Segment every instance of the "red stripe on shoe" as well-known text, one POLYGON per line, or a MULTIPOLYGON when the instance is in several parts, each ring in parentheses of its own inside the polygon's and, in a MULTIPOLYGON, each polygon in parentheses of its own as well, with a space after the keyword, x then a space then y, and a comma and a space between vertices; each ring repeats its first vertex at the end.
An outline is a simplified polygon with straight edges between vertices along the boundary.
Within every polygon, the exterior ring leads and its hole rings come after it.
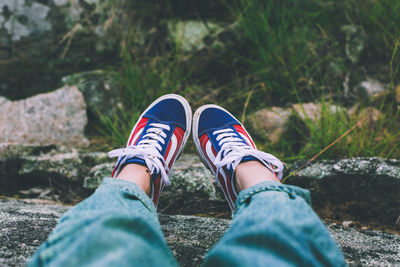
MULTIPOLYGON (((144 128, 148 121, 148 118, 142 118, 138 124, 135 128, 134 132, 132 133, 128 143, 128 147, 129 146, 133 143, 132 142, 135 138, 134 138, 139 131, 144 128)), ((136 138, 136 142, 140 139, 138 138, 136 138)))
MULTIPOLYGON (((236 197, 233 191, 231 183, 229 182, 231 178, 227 176, 227 174, 224 169, 221 169, 217 177, 217 181, 221 188, 227 200, 229 205, 232 210, 234 209, 234 204, 236 200, 236 197), (227 177, 228 181, 225 180, 224 175, 227 177), (225 174, 221 174, 222 171, 225 174)), ((200 141, 200 146, 203 153, 206 159, 210 164, 214 170, 214 174, 216 172, 216 168, 213 163, 210 159, 206 148, 209 142, 209 138, 207 134, 203 134, 199 139, 200 141)), ((215 149, 211 144, 211 151, 216 157, 217 153, 215 149)))
MULTIPOLYGON (((206 159, 210 164, 208 165, 211 165, 214 172, 214 175, 216 171, 216 167, 215 167, 213 162, 208 155, 207 152, 206 148, 207 144, 208 143, 210 142, 207 134, 205 134, 200 137, 200 143, 201 149, 203 153, 206 158, 206 159)), ((215 151, 215 150, 211 144, 212 151, 215 157, 217 155, 215 151)))
MULTIPOLYGON (((234 209, 234 205, 233 207, 232 202, 231 196, 228 189, 227 184, 223 175, 222 175, 220 171, 218 174, 218 181, 224 194, 227 201, 232 210, 234 209)), ((222 173, 223 171, 226 177, 226 172, 222 169, 221 168, 222 173)))
POLYGON ((205 151, 205 147, 208 140, 209 141, 208 135, 207 134, 203 134, 199 139, 200 141, 200 145, 202 150, 205 151))
MULTIPOLYGON (((245 129, 240 125, 234 125, 234 128, 241 134, 243 134, 250 143, 251 144, 247 144, 253 147, 253 148, 257 148, 256 147, 254 143, 249 135, 245 129)), ((249 143, 246 141, 245 139, 246 143, 249 143)))
POLYGON ((212 148, 212 153, 213 151, 214 156, 217 156, 217 153, 214 147, 215 146, 210 147, 212 148))
POLYGON ((111 176, 112 177, 114 177, 115 171, 116 173, 117 166, 118 165, 116 165, 113 170, 111 176))
POLYGON ((165 156, 165 159, 167 159, 169 153, 174 153, 168 164, 168 168, 171 168, 179 152, 180 152, 184 137, 185 132, 182 128, 178 127, 176 127, 174 131, 174 134, 177 140, 177 142, 176 149, 173 151, 168 151, 165 156))
POLYGON ((171 140, 170 140, 164 156, 164 160, 166 160, 170 151, 172 143, 172 137, 171 140))

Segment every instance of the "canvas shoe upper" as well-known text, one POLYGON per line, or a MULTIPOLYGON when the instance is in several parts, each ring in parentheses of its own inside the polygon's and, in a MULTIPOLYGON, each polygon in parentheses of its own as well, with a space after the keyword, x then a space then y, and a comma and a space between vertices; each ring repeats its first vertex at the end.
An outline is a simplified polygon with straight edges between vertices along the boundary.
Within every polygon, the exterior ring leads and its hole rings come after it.
POLYGON ((197 149, 203 162, 212 172, 215 176, 223 191, 231 209, 233 212, 238 193, 235 187, 234 174, 235 170, 239 163, 247 161, 255 160, 259 161, 269 169, 280 179, 282 179, 283 169, 283 164, 277 158, 270 154, 257 150, 255 145, 252 139, 241 123, 231 114, 223 108, 216 105, 206 105, 199 108, 195 113, 193 119, 193 138, 197 149))
POLYGON ((151 173, 151 197, 156 207, 157 207, 160 195, 165 185, 170 185, 168 174, 175 161, 181 152, 190 134, 192 114, 189 103, 181 96, 173 94, 169 94, 161 97, 154 101, 141 115, 132 130, 127 142, 126 148, 115 149, 109 152, 109 157, 119 157, 111 177, 116 177, 126 164, 134 163, 143 165, 148 167, 151 173))

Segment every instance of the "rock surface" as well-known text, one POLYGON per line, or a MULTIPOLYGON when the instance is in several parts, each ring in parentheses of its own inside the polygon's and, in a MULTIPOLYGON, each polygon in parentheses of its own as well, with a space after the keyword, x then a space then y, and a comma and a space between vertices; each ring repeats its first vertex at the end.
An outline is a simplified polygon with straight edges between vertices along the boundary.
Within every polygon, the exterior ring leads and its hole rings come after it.
MULTIPOLYGON (((216 183, 214 177, 209 170, 204 167, 197 155, 187 154, 183 154, 174 165, 171 174, 171 186, 165 188, 160 201, 159 209, 162 210, 166 209, 170 211, 196 214, 209 211, 211 209, 220 209, 228 211, 223 194, 216 183)), ((83 187, 89 189, 96 189, 104 177, 110 176, 111 172, 114 167, 114 160, 111 162, 96 165, 90 169, 83 182, 83 187)))
MULTIPOLYGON (((25 190, 34 187, 41 187, 45 190, 50 190, 52 194, 60 194, 64 197, 60 200, 69 202, 73 201, 75 192, 78 194, 82 193, 82 181, 89 171, 92 166, 104 163, 108 158, 105 153, 83 153, 76 149, 72 149, 68 147, 57 147, 52 145, 39 147, 31 145, 23 145, 4 143, 0 145, 0 194, 12 194, 16 193, 20 190, 25 190), (64 193, 69 191, 69 195, 64 193)), ((31 193, 30 197, 38 197, 39 191, 36 195, 31 193)))
POLYGON ((35 203, 29 204, 23 201, 15 200, 6 200, 0 199, 0 266, 25 266, 25 263, 37 248, 47 237, 56 224, 57 220, 68 208, 67 206, 35 203))
MULTIPOLYGON (((314 206, 322 217, 366 221, 375 220, 389 226, 393 229, 397 229, 396 220, 400 213, 400 202, 399 198, 400 186, 400 161, 375 158, 356 158, 352 159, 316 161, 291 176, 285 182, 306 188, 311 191, 314 206), (342 212, 346 212, 347 216, 338 215, 342 212)), ((29 191, 31 197, 38 197, 45 190, 50 190, 62 197, 66 197, 65 191, 78 192, 83 187, 92 191, 99 185, 103 177, 110 176, 115 163, 115 159, 109 159, 107 153, 101 152, 85 152, 70 148, 51 146, 43 147, 4 144, 0 146, 0 194, 17 194, 21 190, 41 186, 43 190, 33 190, 29 191)), ((188 214, 200 214, 209 212, 210 210, 229 213, 225 200, 210 171, 203 166, 197 155, 184 154, 175 164, 171 174, 172 185, 166 188, 159 208, 168 212, 188 214)), ((305 163, 300 161, 288 166, 285 176, 294 171, 305 163)), ((69 202, 75 199, 60 199, 69 202)))
POLYGON ((95 70, 75 74, 63 77, 61 82, 65 85, 76 86, 83 95, 86 103, 88 115, 88 124, 98 126, 98 124, 101 120, 100 116, 105 116, 112 117, 118 107, 117 98, 117 90, 115 90, 118 86, 115 78, 111 72, 100 70, 95 70))
MULTIPOLYGON (((115 164, 115 160, 109 158, 107 153, 103 152, 83 152, 76 149, 72 149, 65 147, 58 147, 54 146, 40 147, 26 145, 6 144, 0 144, 0 183, 4 194, 4 187, 12 187, 12 182, 8 177, 13 177, 13 181, 30 179, 32 183, 36 184, 40 181, 47 183, 49 179, 57 181, 70 181, 75 182, 80 186, 92 190, 96 189, 104 177, 110 177, 115 164)), ((225 203, 225 199, 214 182, 214 178, 210 171, 204 167, 197 155, 187 154, 183 154, 175 164, 171 174, 172 185, 166 188, 163 195, 164 201, 172 201, 185 196, 189 194, 199 199, 213 201, 219 201, 225 203)))
POLYGON ((292 114, 292 110, 287 108, 273 107, 269 108, 262 109, 249 116, 249 121, 251 126, 254 130, 255 135, 261 138, 266 137, 272 144, 276 144, 279 140, 280 136, 287 130, 287 126, 289 119, 292 114))
POLYGON ((292 137, 297 134, 299 145, 304 146, 305 142, 310 142, 306 138, 312 132, 314 127, 319 128, 322 121, 332 116, 345 120, 351 124, 351 120, 358 121, 363 118, 362 123, 371 128, 375 127, 376 122, 382 119, 384 114, 376 108, 370 107, 366 107, 362 108, 357 104, 349 108, 332 104, 328 102, 316 103, 311 102, 307 103, 300 103, 292 104, 291 107, 273 107, 260 109, 247 117, 249 127, 254 137, 259 139, 260 142, 265 142, 267 139, 271 144, 275 144, 279 143, 280 138, 288 135, 292 137))
MULTIPOLYGON (((353 159, 331 160, 323 160, 312 163, 291 176, 286 182, 306 188, 310 190, 312 195, 313 203, 320 207, 328 203, 348 212, 354 215, 359 219, 365 219, 372 218, 382 223, 386 223, 398 228, 396 221, 400 213, 400 161, 395 159, 367 158, 351 158, 353 159)), ((291 166, 290 171, 295 171, 305 163, 303 162, 297 162, 291 166)), ((329 212, 335 213, 335 209, 330 205, 329 212)))
MULTIPOLYGON (((214 178, 210 171, 204 167, 204 166, 197 155, 189 154, 183 154, 176 163, 175 163, 171 172, 171 186, 166 188, 165 190, 175 192, 175 194, 183 190, 187 191, 187 193, 193 194, 201 192, 207 195, 210 200, 220 200, 224 197, 217 194, 214 184, 214 178)), ((84 187, 90 189, 96 189, 101 182, 103 178, 111 175, 111 172, 115 164, 114 160, 111 162, 97 165, 90 169, 89 173, 84 180, 84 187)))
MULTIPOLYGON (((35 201, 26 201, 11 199, 0 199, 0 266, 23 266, 36 249, 46 238, 48 234, 54 227, 58 219, 69 207, 59 205, 42 203, 35 201)), ((159 214, 159 219, 168 244, 181 266, 199 266, 203 259, 205 254, 219 239, 229 226, 230 220, 197 217, 195 216, 175 216, 159 214)), ((366 230, 361 230, 353 228, 345 228, 339 225, 327 224, 328 228, 341 247, 345 257, 349 263, 355 264, 378 265, 383 266, 400 264, 400 239, 398 235, 391 234, 380 231, 366 230)))
POLYGON ((340 111, 341 109, 343 109, 336 105, 316 103, 308 102, 310 103, 294 104, 292 105, 293 111, 299 115, 299 117, 303 120, 308 120, 317 121, 321 118, 321 114, 325 108, 327 110, 332 114, 334 114, 340 111))
POLYGON ((117 5, 107 6, 111 1, 86 0, 80 1, 54 0, 45 1, 37 0, 1 0, 0 5, 0 62, 0 94, 13 99, 20 99, 41 92, 46 92, 58 85, 62 76, 71 73, 100 67, 115 62, 118 57, 118 46, 117 37, 111 30, 112 20, 109 20, 117 5))
POLYGON ((191 52, 203 49, 207 47, 210 48, 214 48, 217 46, 223 47, 223 43, 218 41, 217 37, 224 29, 220 25, 213 23, 209 22, 205 22, 202 20, 192 20, 190 21, 170 21, 168 24, 168 28, 170 37, 173 41, 177 42, 177 46, 185 52, 191 52))
POLYGON ((2 133, 0 137, 0 143, 12 142, 26 144, 46 145, 53 144, 62 144, 76 146, 83 146, 89 144, 84 135, 84 130, 87 123, 86 106, 83 96, 76 87, 69 87, 67 86, 50 93, 37 95, 20 101, 9 101, 3 98, 0 101, 0 132, 2 133))
POLYGON ((380 82, 374 79, 368 78, 367 79, 367 80, 360 83, 359 88, 360 93, 364 96, 368 98, 368 100, 370 100, 374 97, 385 92, 385 85, 384 85, 380 82))

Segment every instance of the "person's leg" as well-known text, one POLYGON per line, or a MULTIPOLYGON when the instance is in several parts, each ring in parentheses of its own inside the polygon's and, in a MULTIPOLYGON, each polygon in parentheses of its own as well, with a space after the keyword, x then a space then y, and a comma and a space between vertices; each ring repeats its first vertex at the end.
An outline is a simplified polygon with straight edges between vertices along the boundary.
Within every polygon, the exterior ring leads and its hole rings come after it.
POLYGON ((336 266, 345 265, 344 259, 337 245, 310 206, 310 196, 308 191, 294 186, 280 184, 283 170, 283 165, 277 158, 271 155, 257 150, 250 136, 238 120, 231 114, 222 108, 214 105, 207 105, 198 109, 194 115, 193 128, 193 136, 196 147, 206 166, 215 174, 218 181, 234 214, 231 226, 227 232, 205 258, 204 266, 336 266))
POLYGON ((266 265, 273 266, 342 266, 346 264, 340 249, 318 217, 310 207, 310 196, 308 191, 294 186, 284 185, 275 180, 271 172, 256 161, 261 166, 248 168, 238 165, 236 172, 236 179, 240 193, 236 202, 235 213, 230 227, 223 237, 209 253, 206 258, 203 266, 262 266, 266 265), (239 180, 251 182, 252 178, 263 179, 252 174, 258 169, 264 168, 264 172, 271 177, 265 177, 264 181, 243 189, 239 185, 239 180))
POLYGON ((93 195, 68 211, 60 220, 56 227, 34 255, 28 266, 110 266, 114 264, 121 266, 177 266, 166 244, 159 224, 155 207, 151 200, 138 185, 132 182, 120 179, 105 178, 102 184, 93 195))
POLYGON ((167 246, 157 218, 156 208, 161 193, 165 185, 169 184, 168 172, 181 152, 189 136, 192 113, 189 105, 185 99, 177 95, 170 94, 159 98, 150 105, 142 114, 133 128, 126 147, 108 152, 111 157, 119 156, 111 178, 106 178, 93 195, 67 212, 60 220, 56 227, 32 258, 29 265, 34 266, 46 265, 51 266, 171 266, 177 265, 167 246))

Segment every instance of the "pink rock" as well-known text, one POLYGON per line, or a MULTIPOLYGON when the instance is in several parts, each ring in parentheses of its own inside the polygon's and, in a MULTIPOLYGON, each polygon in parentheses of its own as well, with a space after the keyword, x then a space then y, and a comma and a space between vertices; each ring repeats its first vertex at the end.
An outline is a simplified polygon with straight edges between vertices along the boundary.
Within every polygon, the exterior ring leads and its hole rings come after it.
POLYGON ((87 123, 86 106, 83 95, 75 86, 67 86, 50 93, 41 94, 22 100, 14 101, 10 101, 4 98, 0 98, 0 143, 12 143, 41 145, 58 144, 72 146, 84 146, 88 145, 88 141, 84 135, 84 129, 87 123))

